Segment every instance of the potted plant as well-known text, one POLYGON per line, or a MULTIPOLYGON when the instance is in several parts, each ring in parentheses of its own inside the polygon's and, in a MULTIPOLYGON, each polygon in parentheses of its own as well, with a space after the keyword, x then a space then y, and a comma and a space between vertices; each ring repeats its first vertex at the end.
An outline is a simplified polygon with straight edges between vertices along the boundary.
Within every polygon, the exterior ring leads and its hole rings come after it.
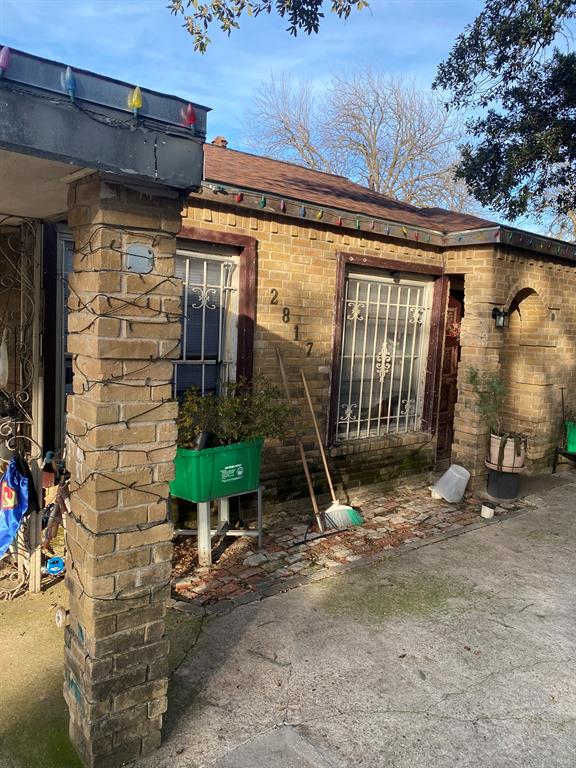
POLYGON ((258 488, 263 438, 278 438, 282 436, 288 415, 288 406, 282 401, 280 392, 264 378, 259 378, 250 383, 244 380, 228 384, 224 394, 202 396, 196 388, 188 389, 180 405, 178 421, 178 445, 175 463, 175 478, 170 484, 171 495, 198 503, 258 488))
POLYGON ((489 472, 488 490, 492 495, 502 498, 514 498, 517 494, 518 483, 516 475, 524 469, 527 440, 525 436, 513 431, 503 430, 503 409, 506 392, 506 384, 499 375, 488 373, 483 375, 475 368, 469 368, 468 381, 477 397, 477 407, 481 417, 490 428, 489 456, 486 462, 489 472))

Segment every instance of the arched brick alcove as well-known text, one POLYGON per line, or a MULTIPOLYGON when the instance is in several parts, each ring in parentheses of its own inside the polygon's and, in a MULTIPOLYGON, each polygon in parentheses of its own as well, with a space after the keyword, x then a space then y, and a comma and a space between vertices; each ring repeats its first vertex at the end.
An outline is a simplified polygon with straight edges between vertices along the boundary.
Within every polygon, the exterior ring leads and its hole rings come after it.
POLYGON ((507 384, 507 395, 505 405, 505 428, 526 435, 528 439, 527 467, 530 472, 545 470, 550 464, 551 452, 559 440, 560 406, 559 393, 555 374, 558 370, 558 331, 554 316, 535 289, 527 286, 519 289, 508 304, 510 325, 506 332, 506 342, 501 354, 501 373, 507 384))

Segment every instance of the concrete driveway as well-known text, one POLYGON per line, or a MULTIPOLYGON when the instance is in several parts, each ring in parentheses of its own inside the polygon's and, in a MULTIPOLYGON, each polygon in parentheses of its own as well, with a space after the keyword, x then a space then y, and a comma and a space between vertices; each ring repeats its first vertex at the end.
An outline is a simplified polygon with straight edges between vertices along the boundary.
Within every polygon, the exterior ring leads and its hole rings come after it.
POLYGON ((576 764, 576 670, 574 665, 576 634, 576 475, 569 483, 550 489, 525 513, 464 534, 404 553, 383 562, 238 608, 228 615, 205 621, 195 649, 174 674, 165 743, 155 756, 138 764, 139 768, 192 768, 199 765, 221 768, 449 768, 573 768, 576 764))

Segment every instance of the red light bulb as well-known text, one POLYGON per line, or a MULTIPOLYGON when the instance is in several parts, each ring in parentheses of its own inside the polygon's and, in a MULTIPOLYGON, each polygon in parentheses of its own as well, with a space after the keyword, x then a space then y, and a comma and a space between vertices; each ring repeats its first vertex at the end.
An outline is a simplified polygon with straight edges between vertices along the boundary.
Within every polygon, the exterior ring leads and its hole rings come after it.
POLYGON ((196 122, 196 116, 195 111, 192 105, 188 104, 185 109, 183 108, 181 112, 182 117, 184 125, 188 127, 194 127, 196 122))

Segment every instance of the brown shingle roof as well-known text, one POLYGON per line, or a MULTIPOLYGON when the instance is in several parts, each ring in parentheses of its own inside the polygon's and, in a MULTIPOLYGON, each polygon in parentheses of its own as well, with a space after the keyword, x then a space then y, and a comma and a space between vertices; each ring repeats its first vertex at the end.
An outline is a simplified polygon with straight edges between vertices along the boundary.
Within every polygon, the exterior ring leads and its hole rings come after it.
POLYGON ((410 226, 425 228, 447 233, 495 226, 493 222, 473 216, 449 211, 439 208, 419 208, 369 190, 342 177, 316 171, 293 164, 249 154, 216 146, 204 144, 204 177, 205 181, 276 195, 323 207, 332 208, 389 220, 410 226))

